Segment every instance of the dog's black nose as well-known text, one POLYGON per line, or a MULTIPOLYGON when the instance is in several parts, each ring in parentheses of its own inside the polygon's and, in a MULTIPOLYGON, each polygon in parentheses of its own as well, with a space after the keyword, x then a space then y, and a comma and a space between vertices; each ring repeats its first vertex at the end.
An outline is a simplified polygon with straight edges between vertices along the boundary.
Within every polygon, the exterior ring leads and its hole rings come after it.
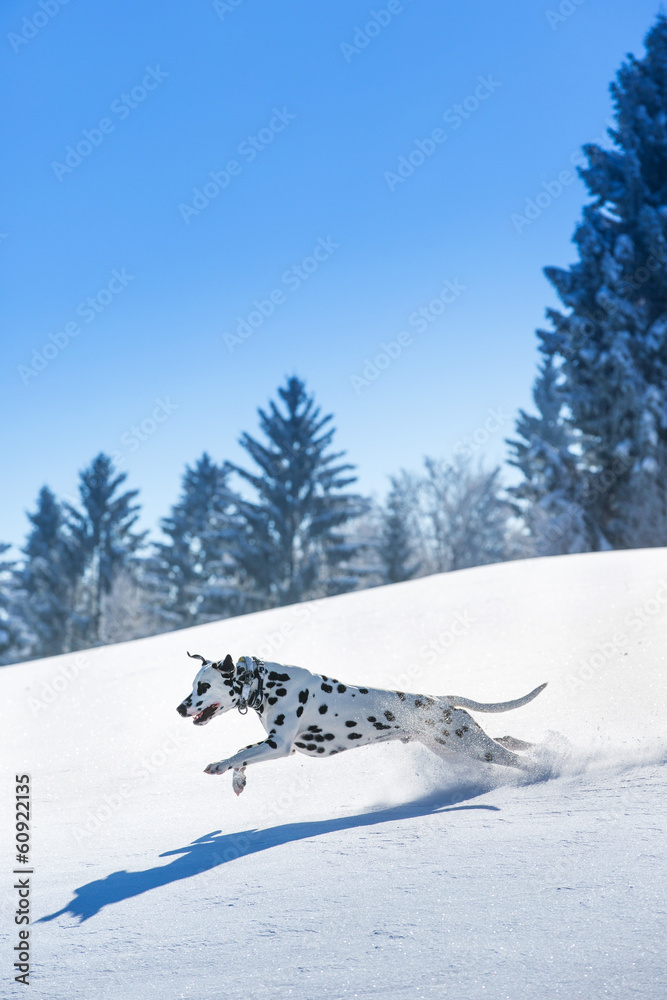
POLYGON ((184 717, 186 716, 187 712, 187 710, 184 704, 180 704, 176 709, 179 714, 180 715, 184 717))

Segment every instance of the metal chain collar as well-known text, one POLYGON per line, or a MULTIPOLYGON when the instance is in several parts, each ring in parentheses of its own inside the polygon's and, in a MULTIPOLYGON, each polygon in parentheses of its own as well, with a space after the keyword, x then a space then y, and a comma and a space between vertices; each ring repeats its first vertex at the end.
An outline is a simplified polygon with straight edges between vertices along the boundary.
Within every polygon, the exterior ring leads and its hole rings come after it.
POLYGON ((260 668, 264 666, 264 661, 254 656, 243 656, 239 662, 244 661, 245 665, 241 674, 242 684, 241 692, 237 706, 239 713, 243 715, 247 713, 249 707, 255 707, 263 702, 263 677, 260 668), (257 681, 258 685, 256 690, 251 690, 255 681, 257 681), (248 665, 250 660, 252 663, 252 670, 248 665))

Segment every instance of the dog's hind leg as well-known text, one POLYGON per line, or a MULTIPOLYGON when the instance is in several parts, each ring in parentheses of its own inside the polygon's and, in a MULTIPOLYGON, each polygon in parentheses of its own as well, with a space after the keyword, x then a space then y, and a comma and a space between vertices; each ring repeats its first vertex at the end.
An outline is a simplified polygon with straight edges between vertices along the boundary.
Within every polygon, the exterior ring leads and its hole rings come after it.
POLYGON ((534 748, 537 744, 520 740, 508 735, 503 737, 497 737, 493 738, 495 742, 504 745, 508 750, 525 751, 534 748))
POLYGON ((428 733, 422 732, 416 737, 433 752, 445 759, 450 751, 477 760, 525 770, 531 770, 531 762, 519 756, 487 735, 465 710, 450 711, 447 726, 439 734, 437 729, 428 733))

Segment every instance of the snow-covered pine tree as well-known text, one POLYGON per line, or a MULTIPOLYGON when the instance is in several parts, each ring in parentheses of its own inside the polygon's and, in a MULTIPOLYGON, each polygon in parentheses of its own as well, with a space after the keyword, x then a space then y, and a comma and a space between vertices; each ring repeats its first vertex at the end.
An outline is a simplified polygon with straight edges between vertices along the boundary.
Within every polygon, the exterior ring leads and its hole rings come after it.
POLYGON ((265 606, 283 605, 322 595, 353 589, 358 579, 353 564, 359 545, 346 538, 343 527, 365 511, 367 504, 359 495, 341 492, 356 480, 350 464, 334 464, 345 452, 328 453, 335 429, 329 426, 332 416, 320 417, 320 411, 298 377, 292 377, 277 391, 285 407, 284 413, 273 400, 267 413, 259 408, 260 426, 267 439, 263 444, 245 432, 239 441, 259 468, 255 473, 234 465, 235 470, 253 489, 257 497, 252 501, 239 497, 237 501, 242 524, 234 555, 241 572, 248 578, 250 594, 265 606))
POLYGON ((155 543, 153 553, 147 562, 153 592, 157 594, 158 613, 162 621, 171 628, 180 628, 238 613, 242 610, 235 578, 235 568, 228 553, 234 531, 233 499, 227 484, 229 466, 217 466, 205 452, 192 468, 187 466, 183 477, 181 495, 169 516, 161 520, 161 529, 169 541, 155 543))
POLYGON ((574 238, 581 259, 568 269, 546 268, 545 273, 568 311, 547 310, 553 329, 539 332, 542 353, 557 367, 564 414, 576 438, 569 450, 576 456, 574 480, 559 478, 560 470, 554 467, 544 481, 540 463, 524 462, 523 472, 539 503, 551 507, 550 490, 567 504, 582 505, 590 548, 666 545, 667 533, 667 17, 661 14, 646 38, 646 55, 641 61, 629 56, 611 89, 615 110, 615 127, 608 131, 616 146, 610 150, 585 145, 588 167, 579 171, 594 201, 585 208, 574 238))
POLYGON ((83 554, 73 545, 65 530, 65 520, 62 509, 51 490, 45 485, 39 492, 35 513, 27 513, 32 527, 23 549, 24 561, 15 574, 15 582, 18 593, 18 604, 28 637, 27 658, 38 658, 60 654, 70 649, 72 614, 78 580, 84 565, 83 554))
POLYGON ((604 549, 609 546, 596 524, 588 514, 590 493, 595 488, 595 480, 585 463, 589 448, 581 446, 581 435, 577 433, 568 417, 560 390, 563 380, 555 366, 553 357, 547 357, 542 364, 533 389, 533 397, 538 413, 537 417, 520 410, 516 426, 519 438, 507 441, 514 456, 508 461, 522 472, 523 480, 507 490, 516 500, 515 510, 529 529, 533 553, 537 555, 552 555, 604 549))
POLYGON ((386 499, 379 512, 379 538, 376 551, 380 561, 382 580, 385 583, 401 582, 413 578, 418 572, 422 563, 415 557, 415 544, 418 533, 416 523, 415 500, 411 477, 406 472, 398 476, 390 476, 391 487, 386 499))
POLYGON ((144 542, 146 532, 137 533, 132 530, 138 520, 140 505, 133 503, 138 494, 138 489, 118 494, 118 490, 127 477, 127 473, 117 473, 110 457, 101 452, 80 475, 79 489, 81 510, 66 503, 65 510, 75 556, 85 566, 76 597, 74 648, 97 644, 101 641, 102 611, 102 598, 111 592, 117 574, 134 566, 136 554, 144 542))
MULTIPOLYGON (((14 588, 14 577, 15 561, 0 559, 0 666, 7 665, 23 658, 25 651, 24 629, 22 620, 16 615, 16 604, 14 588)), ((12 547, 6 543, 0 543, 0 558, 12 547)))

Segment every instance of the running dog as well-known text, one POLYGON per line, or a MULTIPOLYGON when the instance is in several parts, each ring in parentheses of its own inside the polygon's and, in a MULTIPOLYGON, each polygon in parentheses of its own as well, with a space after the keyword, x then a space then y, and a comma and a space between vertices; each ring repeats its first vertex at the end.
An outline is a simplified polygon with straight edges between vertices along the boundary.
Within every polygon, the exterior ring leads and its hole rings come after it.
POLYGON ((254 656, 242 656, 235 665, 229 653, 223 661, 211 661, 200 655, 187 654, 203 663, 195 677, 192 691, 177 707, 178 713, 200 726, 234 708, 244 715, 250 707, 256 711, 267 734, 263 741, 246 747, 228 759, 210 763, 204 772, 213 775, 233 770, 232 787, 238 796, 246 785, 245 769, 248 765, 279 758, 298 752, 314 757, 330 756, 355 747, 398 739, 404 742, 418 741, 444 759, 452 752, 466 755, 475 760, 529 770, 531 763, 513 751, 527 750, 534 745, 510 737, 490 738, 465 710, 496 713, 519 708, 534 699, 547 685, 542 684, 524 697, 508 702, 487 704, 456 696, 432 696, 350 685, 324 675, 315 674, 303 668, 264 662, 254 656))

